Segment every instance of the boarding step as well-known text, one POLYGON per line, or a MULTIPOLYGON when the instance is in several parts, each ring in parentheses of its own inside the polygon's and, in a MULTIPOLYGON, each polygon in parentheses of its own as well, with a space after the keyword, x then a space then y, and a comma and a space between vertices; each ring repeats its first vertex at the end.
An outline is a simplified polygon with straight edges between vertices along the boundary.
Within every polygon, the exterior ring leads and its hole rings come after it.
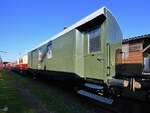
POLYGON ((104 89, 104 87, 99 85, 89 83, 85 83, 84 86, 86 87, 95 89, 100 90, 104 89))
POLYGON ((90 92, 83 90, 78 90, 77 93, 81 95, 85 96, 98 101, 101 102, 109 104, 111 104, 115 101, 112 99, 106 98, 99 95, 94 94, 90 92))

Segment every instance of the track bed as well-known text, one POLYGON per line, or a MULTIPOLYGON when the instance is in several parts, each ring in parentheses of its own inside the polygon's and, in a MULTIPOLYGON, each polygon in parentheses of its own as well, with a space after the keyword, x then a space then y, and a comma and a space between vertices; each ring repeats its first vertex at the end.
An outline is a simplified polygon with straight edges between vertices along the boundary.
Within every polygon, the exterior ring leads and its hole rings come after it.
MULTIPOLYGON (((110 105, 109 105, 95 101, 86 97, 76 94, 76 93, 73 89, 73 87, 68 84, 64 82, 62 83, 55 81, 50 81, 38 79, 34 80, 32 78, 20 76, 24 78, 22 79, 27 79, 30 84, 34 84, 35 85, 39 88, 45 90, 51 95, 52 95, 61 101, 63 101, 73 112, 78 113, 144 113, 149 113, 149 109, 150 103, 147 103, 131 99, 127 98, 125 98, 121 97, 116 100, 114 104, 110 105)), ((14 74, 15 76, 13 77, 16 78, 14 77, 19 75, 18 74, 14 74)))

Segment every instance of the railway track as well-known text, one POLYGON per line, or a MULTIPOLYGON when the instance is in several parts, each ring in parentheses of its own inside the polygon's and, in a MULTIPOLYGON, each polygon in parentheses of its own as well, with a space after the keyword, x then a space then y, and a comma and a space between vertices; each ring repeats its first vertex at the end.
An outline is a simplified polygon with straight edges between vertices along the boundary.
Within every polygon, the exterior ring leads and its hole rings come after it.
POLYGON ((59 83, 55 81, 51 81, 38 79, 35 80, 31 78, 27 77, 26 77, 30 82, 31 84, 35 84, 40 88, 42 88, 49 91, 52 95, 56 97, 72 108, 75 111, 79 113, 148 113, 150 103, 147 103, 131 99, 122 97, 118 98, 114 103, 115 104, 110 105, 102 103, 96 101, 78 94, 73 90, 72 86, 71 86, 64 82, 60 83, 59 81, 59 83))

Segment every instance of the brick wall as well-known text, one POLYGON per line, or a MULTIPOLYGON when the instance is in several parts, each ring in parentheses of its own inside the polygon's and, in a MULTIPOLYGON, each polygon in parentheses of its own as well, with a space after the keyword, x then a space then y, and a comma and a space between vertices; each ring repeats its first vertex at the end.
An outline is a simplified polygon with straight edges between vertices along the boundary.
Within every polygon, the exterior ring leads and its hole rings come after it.
POLYGON ((129 51, 128 56, 128 58, 124 59, 122 59, 122 63, 124 64, 128 63, 126 64, 143 64, 143 54, 142 50, 138 51, 140 50, 132 52, 129 51))
POLYGON ((143 47, 142 43, 133 43, 135 44, 130 44, 126 45, 128 46, 128 51, 125 52, 122 56, 122 63, 125 64, 143 64, 143 54, 142 49, 143 51, 143 47), (125 54, 127 55, 124 55, 125 54))
POLYGON ((128 43, 124 44, 123 43, 122 50, 123 53, 121 54, 122 60, 120 64, 120 61, 117 60, 118 59, 120 58, 120 54, 117 54, 116 56, 116 72, 119 73, 124 73, 135 74, 140 75, 143 71, 143 51, 142 53, 143 49, 143 44, 141 43, 135 43, 131 44, 128 43))

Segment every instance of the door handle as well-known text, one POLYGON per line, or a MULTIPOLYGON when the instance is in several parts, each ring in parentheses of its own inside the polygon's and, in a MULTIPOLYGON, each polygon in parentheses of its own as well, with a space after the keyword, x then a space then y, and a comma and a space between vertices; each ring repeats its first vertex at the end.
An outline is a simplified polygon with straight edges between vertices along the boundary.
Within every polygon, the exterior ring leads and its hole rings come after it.
POLYGON ((99 58, 96 59, 100 62, 104 59, 99 58))

